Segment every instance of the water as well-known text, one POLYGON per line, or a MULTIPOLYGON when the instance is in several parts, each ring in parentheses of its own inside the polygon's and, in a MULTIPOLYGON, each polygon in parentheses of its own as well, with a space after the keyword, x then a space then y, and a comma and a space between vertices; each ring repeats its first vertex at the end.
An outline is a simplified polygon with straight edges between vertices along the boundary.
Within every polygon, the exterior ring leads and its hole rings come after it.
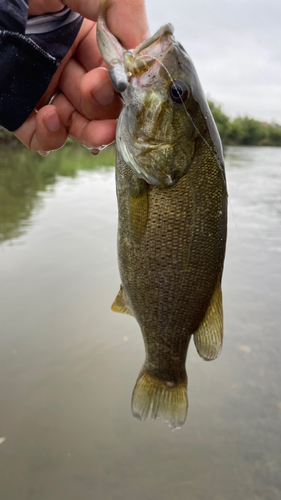
POLYGON ((116 249, 117 210, 113 167, 98 166, 105 160, 95 159, 85 150, 66 148, 43 159, 24 150, 11 153, 6 149, 0 151, 0 411, 0 495, 3 500, 132 500, 281 500, 281 450, 280 435, 281 413, 280 367, 281 221, 281 150, 276 148, 233 148, 226 149, 226 165, 231 205, 229 216, 229 233, 224 278, 225 344, 220 358, 210 364, 200 360, 192 344, 187 359, 189 411, 185 427, 173 433, 163 423, 150 420, 143 423, 132 419, 130 408, 131 393, 144 358, 144 348, 138 325, 133 318, 112 313, 110 306, 119 288, 116 249))

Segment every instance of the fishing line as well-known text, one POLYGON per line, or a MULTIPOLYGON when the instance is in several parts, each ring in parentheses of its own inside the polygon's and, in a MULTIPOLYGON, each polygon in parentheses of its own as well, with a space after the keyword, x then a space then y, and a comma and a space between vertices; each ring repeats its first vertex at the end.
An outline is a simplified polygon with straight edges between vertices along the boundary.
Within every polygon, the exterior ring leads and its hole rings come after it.
MULTIPOLYGON (((177 90, 177 92, 186 113, 195 129, 206 145, 208 147, 219 166, 220 170, 222 171, 220 163, 217 157, 214 153, 211 147, 207 141, 202 135, 200 131, 198 129, 191 116, 187 110, 184 102, 181 96, 177 90)), ((234 214, 234 213, 230 197, 228 196, 230 208, 235 227, 238 237, 239 243, 242 248, 242 242, 234 214)), ((159 62, 160 64, 164 69, 168 75, 170 79, 171 83, 175 84, 175 82, 172 77, 168 69, 161 60, 154 56, 150 55, 151 56, 146 56, 152 58, 159 62)), ((145 54, 143 58, 146 58, 145 54)))
POLYGON ((239 243, 242 249, 243 246, 242 241, 242 240, 240 236, 240 234, 238 230, 238 225, 237 227, 236 220, 234 214, 233 207, 231 201, 230 196, 228 196, 229 202, 229 204, 231 212, 235 227, 238 237, 239 243))

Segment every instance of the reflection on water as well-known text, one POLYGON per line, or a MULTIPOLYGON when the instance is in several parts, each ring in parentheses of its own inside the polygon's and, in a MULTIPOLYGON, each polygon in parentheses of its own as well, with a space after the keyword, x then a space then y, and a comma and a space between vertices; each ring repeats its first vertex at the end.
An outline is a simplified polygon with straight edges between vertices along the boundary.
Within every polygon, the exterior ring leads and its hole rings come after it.
POLYGON ((114 150, 109 148, 97 157, 93 157, 85 152, 82 148, 73 147, 66 147, 59 151, 54 155, 43 158, 39 155, 24 148, 15 148, 15 150, 4 146, 0 147, 0 243, 5 240, 17 237, 24 233, 26 229, 30 224, 29 219, 34 210, 41 207, 43 198, 42 194, 57 182, 59 176, 70 177, 74 178, 79 170, 92 170, 98 166, 114 165, 114 150))
POLYGON ((281 222, 281 150, 272 148, 227 148, 226 165, 230 193, 229 233, 224 280, 225 344, 220 358, 212 363, 201 361, 192 345, 187 358, 190 409, 185 426, 174 434, 162 423, 153 421, 139 422, 132 418, 130 408, 131 393, 144 356, 143 343, 138 325, 132 318, 112 313, 109 309, 119 287, 116 251, 117 210, 115 197, 114 168, 97 167, 101 162, 82 149, 68 147, 44 159, 24 150, 10 152, 6 149, 0 152, 0 327, 0 486, 2 499, 39 500, 115 499, 184 500, 281 500, 280 462, 281 458, 280 430, 281 418, 280 364, 281 222))

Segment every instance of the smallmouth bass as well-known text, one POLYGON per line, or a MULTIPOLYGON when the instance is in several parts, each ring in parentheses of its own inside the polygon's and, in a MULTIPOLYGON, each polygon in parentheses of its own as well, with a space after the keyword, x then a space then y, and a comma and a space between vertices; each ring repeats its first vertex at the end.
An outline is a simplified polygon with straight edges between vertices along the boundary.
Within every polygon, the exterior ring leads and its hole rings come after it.
POLYGON ((187 378, 185 364, 189 342, 192 336, 199 355, 206 360, 214 360, 222 349, 223 321, 221 282, 225 252, 227 221, 227 192, 223 158, 220 138, 192 61, 181 45, 174 39, 172 26, 168 24, 132 51, 126 51, 105 25, 105 2, 102 2, 97 26, 97 39, 104 60, 109 64, 112 83, 116 90, 123 93, 124 106, 118 121, 116 136, 116 184, 118 204, 118 257, 121 282, 120 290, 112 306, 113 311, 133 315, 141 327, 145 348, 145 360, 134 389, 132 399, 132 411, 134 416, 144 421, 151 412, 152 418, 162 419, 172 428, 180 428, 185 421, 187 412, 187 378))

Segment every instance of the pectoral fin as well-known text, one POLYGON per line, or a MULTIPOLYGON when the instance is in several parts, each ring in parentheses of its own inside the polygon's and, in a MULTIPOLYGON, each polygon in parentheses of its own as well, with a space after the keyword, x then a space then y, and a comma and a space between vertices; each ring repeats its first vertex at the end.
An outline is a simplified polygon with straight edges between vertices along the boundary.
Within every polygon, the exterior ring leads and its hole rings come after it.
POLYGON ((120 289, 111 307, 112 311, 120 313, 127 314, 133 316, 133 314, 131 310, 126 301, 125 294, 124 296, 124 291, 122 285, 120 285, 120 289))
POLYGON ((216 287, 205 316, 194 336, 194 342, 198 353, 204 360, 212 360, 218 357, 222 349, 223 333, 223 319, 222 298, 222 294, 220 282, 219 282, 216 287))
POLYGON ((129 189, 130 194, 129 205, 129 226, 130 234, 135 243, 139 243, 143 236, 146 228, 148 216, 148 188, 147 184, 144 180, 140 179, 136 179, 130 184, 129 189))

